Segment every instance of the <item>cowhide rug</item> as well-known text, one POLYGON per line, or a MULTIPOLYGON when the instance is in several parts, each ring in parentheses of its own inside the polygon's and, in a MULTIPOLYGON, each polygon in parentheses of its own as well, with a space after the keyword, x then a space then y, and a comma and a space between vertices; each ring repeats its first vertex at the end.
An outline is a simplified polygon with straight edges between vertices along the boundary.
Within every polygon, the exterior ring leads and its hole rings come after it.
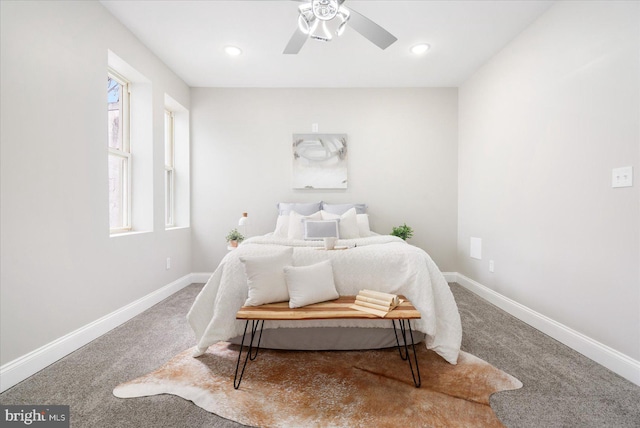
POLYGON ((421 344, 417 347, 422 383, 421 389, 415 387, 406 361, 401 360, 397 349, 357 351, 281 351, 261 349, 256 361, 249 361, 239 390, 232 388, 239 346, 221 342, 209 348, 206 354, 198 358, 192 357, 193 348, 182 352, 156 371, 115 387, 115 397, 128 398, 164 394, 173 394, 194 402, 197 406, 225 418, 247 425, 260 427, 503 427, 489 405, 489 396, 496 392, 521 388, 522 382, 470 354, 461 352, 457 365, 451 365, 421 344))

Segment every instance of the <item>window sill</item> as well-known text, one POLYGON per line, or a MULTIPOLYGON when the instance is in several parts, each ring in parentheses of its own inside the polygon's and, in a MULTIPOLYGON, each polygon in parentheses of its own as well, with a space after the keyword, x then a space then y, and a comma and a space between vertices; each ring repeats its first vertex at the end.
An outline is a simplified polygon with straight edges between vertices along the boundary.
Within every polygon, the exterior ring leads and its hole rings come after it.
POLYGON ((172 226, 171 227, 167 227, 166 226, 165 231, 182 230, 184 229, 188 229, 191 227, 189 226, 172 226))
POLYGON ((124 231, 122 232, 115 232, 110 234, 110 237, 113 238, 126 236, 139 235, 149 233, 152 231, 124 231))

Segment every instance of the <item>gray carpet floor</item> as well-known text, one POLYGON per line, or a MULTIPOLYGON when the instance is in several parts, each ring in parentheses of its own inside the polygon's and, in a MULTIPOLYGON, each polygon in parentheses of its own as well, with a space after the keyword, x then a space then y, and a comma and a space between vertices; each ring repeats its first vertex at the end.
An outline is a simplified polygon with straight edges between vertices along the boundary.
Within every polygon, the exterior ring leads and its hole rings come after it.
MULTIPOLYGON (((147 428, 156 427, 237 427, 242 426, 209 413, 181 398, 167 395, 130 399, 118 399, 111 394, 114 386, 156 369, 176 354, 194 345, 193 335, 184 317, 202 286, 194 283, 140 315, 1 394, 0 404, 70 404, 71 427, 147 428)), ((491 405, 502 422, 509 427, 640 427, 640 388, 603 367, 525 324, 454 283, 451 287, 460 310, 463 327, 462 349, 477 356, 520 379, 524 385, 522 389, 494 394, 491 398, 491 405)))

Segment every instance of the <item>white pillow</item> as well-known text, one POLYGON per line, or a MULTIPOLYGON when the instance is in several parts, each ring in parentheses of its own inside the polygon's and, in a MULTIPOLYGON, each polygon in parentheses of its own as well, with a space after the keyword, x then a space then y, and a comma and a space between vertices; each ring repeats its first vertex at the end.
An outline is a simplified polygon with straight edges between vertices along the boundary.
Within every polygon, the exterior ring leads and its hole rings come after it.
POLYGON ((296 267, 292 266, 286 266, 284 270, 289 296, 289 308, 296 308, 316 303, 337 299, 339 295, 335 287, 333 272, 330 259, 313 265, 296 267))
POLYGON ((356 208, 352 208, 343 214, 339 215, 333 214, 325 211, 321 211, 322 219, 326 220, 335 219, 340 219, 339 227, 340 239, 351 239, 360 237, 358 224, 357 219, 356 208))
POLYGON ((288 238, 289 221, 290 219, 289 215, 279 215, 277 219, 276 226, 273 236, 283 238, 288 238))
POLYGON ((297 239, 302 240, 304 236, 304 228, 303 219, 322 220, 322 217, 320 211, 308 216, 303 216, 292 210, 289 214, 289 226, 287 235, 288 239, 297 239))
POLYGON ((357 214, 357 221, 359 232, 359 236, 362 237, 367 237, 371 236, 370 224, 369 223, 368 214, 357 214))
POLYGON ((292 264, 293 254, 293 248, 287 248, 287 249, 273 255, 263 256, 244 256, 238 257, 244 266, 247 278, 248 288, 248 297, 244 305, 247 306, 257 306, 269 303, 281 302, 289 300, 288 290, 284 274, 284 267, 292 264))

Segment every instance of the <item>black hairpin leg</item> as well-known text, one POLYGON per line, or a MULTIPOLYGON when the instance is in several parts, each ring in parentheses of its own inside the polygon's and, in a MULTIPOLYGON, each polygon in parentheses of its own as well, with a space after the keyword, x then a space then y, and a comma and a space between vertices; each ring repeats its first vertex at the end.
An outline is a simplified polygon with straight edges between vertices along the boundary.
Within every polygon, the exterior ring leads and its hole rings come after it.
MULTIPOLYGON (((400 356, 402 360, 407 360, 408 357, 408 353, 403 354, 402 352, 403 346, 401 346, 399 340, 395 322, 395 320, 392 320, 393 325, 394 329, 394 333, 396 338, 397 348, 399 352, 400 356)), ((399 320, 399 324, 401 328, 403 339, 405 335, 404 330, 404 326, 402 325, 401 320, 399 320)), ((406 341, 402 344, 406 346, 406 341)))
POLYGON ((238 358, 235 371, 234 382, 234 388, 238 389, 240 385, 248 360, 254 361, 257 357, 259 350, 262 333, 264 322, 264 320, 251 320, 252 324, 249 348, 245 356, 244 362, 239 377, 238 376, 238 372, 240 364, 242 352, 244 347, 244 343, 249 322, 248 319, 245 324, 245 328, 243 334, 243 338, 240 346, 238 358), (258 327, 260 330, 257 343, 255 347, 253 345, 258 327))
POLYGON ((408 361, 414 383, 414 384, 418 389, 421 384, 421 378, 418 363, 416 350, 411 327, 410 320, 399 319, 398 323, 400 327, 401 334, 403 341, 403 345, 400 344, 396 327, 395 320, 392 320, 395 335, 399 353, 402 360, 408 361), (407 333, 407 325, 413 352, 413 363, 412 363, 409 349, 407 333), (413 367, 415 363, 415 372, 413 367), (404 348, 404 352, 403 354, 402 348, 404 348))

